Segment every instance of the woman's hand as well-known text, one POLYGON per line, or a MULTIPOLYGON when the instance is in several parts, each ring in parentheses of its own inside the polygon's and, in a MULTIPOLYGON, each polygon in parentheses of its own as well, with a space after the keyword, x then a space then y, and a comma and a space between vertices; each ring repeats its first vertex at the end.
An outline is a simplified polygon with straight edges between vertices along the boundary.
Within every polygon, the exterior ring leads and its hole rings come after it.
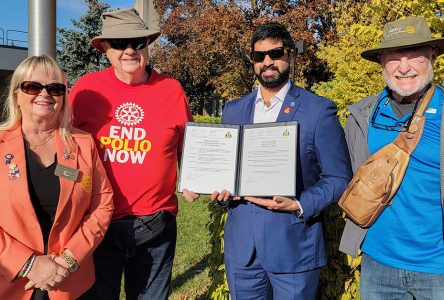
POLYGON ((48 290, 52 289, 63 281, 69 275, 69 271, 64 267, 58 263, 55 259, 59 259, 52 255, 42 255, 36 257, 31 269, 26 277, 30 280, 25 286, 25 290, 32 288, 39 288, 43 290, 48 290))

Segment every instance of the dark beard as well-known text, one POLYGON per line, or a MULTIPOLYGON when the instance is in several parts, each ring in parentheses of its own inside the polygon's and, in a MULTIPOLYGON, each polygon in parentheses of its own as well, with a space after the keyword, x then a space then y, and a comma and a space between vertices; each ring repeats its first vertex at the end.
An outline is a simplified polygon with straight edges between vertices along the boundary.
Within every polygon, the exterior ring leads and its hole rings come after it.
POLYGON ((260 73, 259 74, 255 73, 256 78, 257 78, 261 85, 267 88, 275 88, 281 86, 288 81, 290 72, 290 68, 285 69, 282 73, 279 70, 276 66, 270 66, 268 67, 264 67, 260 69, 260 73), (261 74, 268 69, 275 70, 278 72, 278 77, 272 76, 266 78, 263 78, 261 74))

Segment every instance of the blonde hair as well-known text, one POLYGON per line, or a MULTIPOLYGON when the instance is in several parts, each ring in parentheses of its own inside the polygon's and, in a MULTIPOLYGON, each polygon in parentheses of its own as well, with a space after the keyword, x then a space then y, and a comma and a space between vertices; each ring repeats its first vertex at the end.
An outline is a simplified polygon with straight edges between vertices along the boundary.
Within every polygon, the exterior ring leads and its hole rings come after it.
MULTIPOLYGON (((5 121, 0 124, 0 130, 7 130, 15 127, 22 119, 22 115, 17 100, 17 92, 22 82, 26 79, 31 77, 37 71, 41 72, 46 76, 55 76, 59 82, 63 82, 67 86, 67 78, 64 72, 52 57, 45 55, 33 56, 28 58, 21 62, 19 66, 15 70, 11 78, 6 99, 4 104, 3 113, 3 117, 5 121)), ((63 98, 63 102, 61 112, 58 121, 58 128, 62 139, 66 146, 73 150, 73 145, 74 143, 71 132, 73 115, 68 99, 68 92, 67 90, 63 98)))

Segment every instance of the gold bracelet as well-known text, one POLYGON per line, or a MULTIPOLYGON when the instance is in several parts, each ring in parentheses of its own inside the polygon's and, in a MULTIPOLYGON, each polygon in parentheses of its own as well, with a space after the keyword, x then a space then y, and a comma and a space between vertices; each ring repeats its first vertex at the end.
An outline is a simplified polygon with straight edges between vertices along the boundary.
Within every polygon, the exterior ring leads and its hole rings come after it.
POLYGON ((60 255, 61 258, 65 261, 68 266, 68 271, 71 273, 77 270, 79 267, 80 266, 76 259, 74 257, 64 250, 60 255))

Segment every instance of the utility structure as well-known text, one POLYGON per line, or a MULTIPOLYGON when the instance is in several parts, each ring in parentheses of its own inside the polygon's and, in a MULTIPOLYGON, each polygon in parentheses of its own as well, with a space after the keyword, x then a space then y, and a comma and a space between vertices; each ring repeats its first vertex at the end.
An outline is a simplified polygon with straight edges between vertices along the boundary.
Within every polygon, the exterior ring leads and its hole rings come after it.
POLYGON ((28 56, 41 55, 46 54, 55 58, 56 54, 56 0, 28 0, 28 56))
MULTIPOLYGON (((25 38, 18 38, 13 35, 11 37, 7 34, 21 34, 26 35, 26 32, 0 29, 0 111, 2 108, 3 98, 9 81, 9 78, 19 63, 27 57, 32 56, 45 54, 55 58, 56 56, 56 4, 57 0, 28 0, 28 19, 27 48, 25 38)), ((159 17, 154 6, 153 0, 127 0, 130 7, 133 2, 133 7, 137 9, 141 17, 150 28, 159 30, 159 17)), ((82 1, 80 0, 71 0, 74 1, 82 1)))
POLYGON ((136 0, 133 6, 139 13, 141 17, 150 29, 156 30, 160 30, 159 21, 159 16, 156 11, 155 9, 153 0, 136 0))
MULTIPOLYGON (((28 0, 28 56, 41 55, 46 54, 55 58, 56 54, 56 0, 28 0)), ((136 0, 133 5, 140 14, 141 18, 145 21, 148 26, 153 29, 159 29, 159 18, 154 6, 153 0, 136 0)))
POLYGON ((303 54, 306 50, 306 41, 302 40, 297 40, 294 44, 294 54, 292 64, 292 76, 291 78, 293 83, 295 82, 295 78, 296 76, 295 72, 296 64, 296 60, 297 56, 303 54))

